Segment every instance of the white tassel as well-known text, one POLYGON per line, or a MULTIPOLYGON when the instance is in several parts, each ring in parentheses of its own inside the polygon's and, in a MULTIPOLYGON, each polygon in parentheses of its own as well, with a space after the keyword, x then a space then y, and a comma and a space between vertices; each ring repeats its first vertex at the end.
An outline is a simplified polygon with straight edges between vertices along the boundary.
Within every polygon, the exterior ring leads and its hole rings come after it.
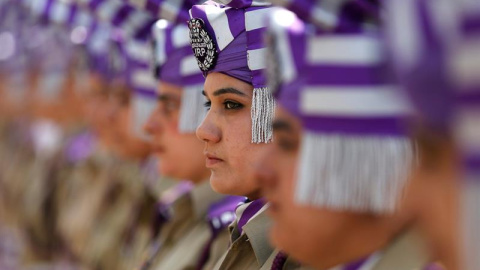
POLYGON ((370 137, 339 135, 323 135, 306 132, 303 138, 296 192, 296 201, 301 204, 312 205, 342 211, 366 212, 383 214, 395 212, 400 197, 403 193, 406 182, 416 162, 416 157, 412 141, 408 138, 398 137, 370 137))
POLYGON ((267 87, 262 88, 254 88, 253 93, 252 104, 251 108, 252 128, 252 143, 268 143, 272 141, 273 133, 273 129, 272 125, 275 112, 275 100, 267 87))
POLYGON ((145 140, 150 140, 151 138, 145 133, 144 128, 149 116, 154 111, 156 104, 156 99, 151 97, 147 97, 135 94, 133 96, 133 101, 131 114, 132 120, 131 122, 132 126, 131 126, 133 133, 139 138, 145 140))
POLYGON ((180 115, 179 124, 178 128, 181 133, 194 133, 205 117, 206 113, 206 110, 203 105, 204 98, 202 94, 203 84, 198 86, 186 87, 183 90, 181 102, 180 115))
POLYGON ((480 246, 480 234, 479 230, 480 226, 480 173, 474 174, 470 173, 467 179, 463 184, 463 193, 461 197, 462 201, 462 213, 464 244, 464 249, 462 253, 465 257, 465 270, 477 270, 480 265, 480 258, 479 254, 480 246))

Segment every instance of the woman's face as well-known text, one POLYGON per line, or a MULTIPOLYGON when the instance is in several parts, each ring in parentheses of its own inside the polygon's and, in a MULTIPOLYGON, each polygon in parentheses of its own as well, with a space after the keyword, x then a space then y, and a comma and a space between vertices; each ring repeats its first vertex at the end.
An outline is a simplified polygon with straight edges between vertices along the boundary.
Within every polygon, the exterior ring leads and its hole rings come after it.
POLYGON ((84 98, 83 106, 84 116, 88 125, 101 137, 106 133, 106 129, 108 122, 107 118, 108 104, 108 87, 106 82, 102 79, 100 75, 93 73, 89 77, 89 87, 86 92, 84 98))
POLYGON ((244 196, 254 199, 258 198, 260 189, 259 185, 253 176, 254 168, 257 164, 262 151, 271 146, 267 144, 255 144, 251 143, 252 122, 251 117, 251 107, 253 88, 250 84, 220 73, 211 73, 206 77, 204 93, 207 101, 206 106, 208 110, 206 117, 197 130, 197 135, 204 143, 204 153, 206 157, 205 161, 207 168, 211 170, 210 182, 213 189, 219 193, 244 196))
POLYGON ((305 264, 323 269, 335 266, 339 262, 345 259, 345 245, 355 245, 355 234, 361 234, 363 229, 379 225, 378 235, 387 238, 389 231, 381 228, 387 223, 381 217, 377 217, 366 214, 359 214, 344 212, 338 212, 311 206, 299 205, 295 202, 294 197, 296 186, 297 162, 301 145, 302 126, 299 120, 281 108, 277 108, 276 117, 273 127, 274 133, 273 147, 264 153, 264 158, 260 161, 256 173, 256 177, 262 187, 262 194, 270 202, 269 213, 274 222, 270 234, 271 241, 278 248, 305 264))
POLYGON ((115 152, 122 157, 130 159, 143 159, 147 158, 151 150, 151 144, 148 142, 141 139, 135 135, 132 128, 131 97, 131 90, 127 88, 122 84, 117 85, 113 85, 108 102, 111 103, 107 106, 110 108, 108 115, 109 124, 108 127, 110 136, 113 146, 115 152))
POLYGON ((151 114, 147 123, 144 129, 153 137, 154 153, 159 159, 159 170, 162 175, 176 179, 187 179, 196 183, 200 182, 208 178, 210 172, 205 168, 203 152, 203 143, 198 139, 194 133, 180 133, 178 129, 179 113, 181 101, 182 91, 179 87, 164 82, 160 82, 158 90, 158 102, 155 111, 151 114))

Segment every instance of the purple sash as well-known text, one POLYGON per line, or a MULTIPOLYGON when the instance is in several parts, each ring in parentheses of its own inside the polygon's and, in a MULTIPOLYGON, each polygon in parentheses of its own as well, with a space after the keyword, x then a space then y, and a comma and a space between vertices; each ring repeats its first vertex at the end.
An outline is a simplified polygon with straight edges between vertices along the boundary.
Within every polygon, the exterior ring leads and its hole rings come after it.
POLYGON ((238 222, 238 228, 240 235, 243 231, 243 227, 261 208, 265 205, 265 201, 262 199, 258 199, 250 203, 245 210, 240 218, 238 222))

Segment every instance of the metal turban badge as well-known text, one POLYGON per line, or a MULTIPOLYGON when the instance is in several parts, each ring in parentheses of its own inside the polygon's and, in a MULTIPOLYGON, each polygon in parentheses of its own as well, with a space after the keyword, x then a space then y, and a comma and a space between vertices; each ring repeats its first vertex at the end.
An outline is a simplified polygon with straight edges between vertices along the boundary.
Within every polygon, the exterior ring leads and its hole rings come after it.
POLYGON ((190 39, 191 44, 194 55, 196 57, 199 68, 204 72, 206 72, 214 68, 216 62, 217 56, 216 45, 214 41, 208 33, 205 28, 203 20, 198 18, 194 18, 190 20, 189 19, 188 23, 190 39))

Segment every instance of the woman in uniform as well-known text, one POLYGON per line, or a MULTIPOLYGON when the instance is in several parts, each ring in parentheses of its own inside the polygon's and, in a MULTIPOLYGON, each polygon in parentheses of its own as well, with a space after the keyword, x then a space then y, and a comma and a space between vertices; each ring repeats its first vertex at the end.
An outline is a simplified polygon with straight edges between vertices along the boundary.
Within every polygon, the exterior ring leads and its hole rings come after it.
POLYGON ((210 173, 205 166, 203 154, 203 143, 196 138, 195 131, 205 114, 202 91, 204 79, 197 65, 189 44, 188 29, 185 25, 175 25, 160 19, 154 26, 155 48, 155 71, 159 81, 157 91, 158 102, 145 127, 146 131, 153 137, 154 153, 159 159, 159 169, 160 175, 179 180, 187 180, 162 193, 161 202, 158 206, 158 221, 154 230, 158 231, 156 238, 152 242, 141 269, 212 269, 214 263, 228 246, 228 238, 227 225, 233 221, 235 208, 244 198, 220 195, 212 190, 208 180, 210 173))
POLYGON ((265 15, 272 10, 267 2, 253 3, 249 1, 230 1, 226 6, 212 2, 193 6, 190 11, 191 19, 189 23, 191 44, 199 66, 205 77, 205 81, 203 93, 206 100, 205 105, 208 111, 207 115, 197 130, 197 137, 203 141, 207 168, 211 171, 210 182, 214 190, 220 193, 247 197, 247 201, 236 209, 236 220, 229 226, 231 246, 216 264, 214 269, 271 269, 277 253, 269 243, 267 237, 270 221, 265 214, 266 206, 260 192, 260 187, 253 177, 253 171, 263 151, 270 146, 272 135, 272 122, 274 111, 274 101, 266 85, 265 79, 262 73, 265 67, 264 54, 265 50, 262 39, 265 28, 264 21, 265 15))
MULTIPOLYGON (((275 134, 274 147, 267 153, 257 173, 267 198, 271 203, 271 213, 274 223, 270 236, 276 246, 301 262, 316 269, 421 269, 427 266, 431 257, 424 238, 413 228, 418 215, 409 205, 415 198, 401 196, 406 190, 408 178, 416 162, 413 142, 399 124, 408 114, 408 108, 403 104, 381 72, 384 62, 379 53, 379 35, 373 24, 375 12, 365 13, 361 16, 348 17, 348 12, 342 13, 339 7, 338 25, 317 29, 304 23, 289 11, 277 11, 271 17, 268 39, 271 45, 270 57, 276 59, 269 68, 272 88, 276 95, 279 106, 273 126, 275 134)), ((349 6, 349 13, 353 10, 354 4, 349 6)), ((357 6, 357 11, 363 7, 357 6)))

